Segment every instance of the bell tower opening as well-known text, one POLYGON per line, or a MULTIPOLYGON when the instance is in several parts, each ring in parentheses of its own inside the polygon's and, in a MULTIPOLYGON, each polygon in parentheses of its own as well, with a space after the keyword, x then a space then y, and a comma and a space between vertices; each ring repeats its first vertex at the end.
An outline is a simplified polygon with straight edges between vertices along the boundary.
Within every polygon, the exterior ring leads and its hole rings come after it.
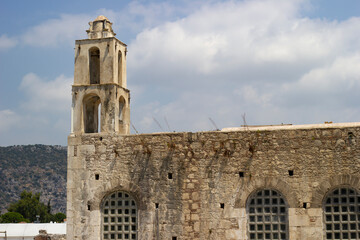
POLYGON ((118 82, 121 87, 122 85, 122 52, 120 51, 118 51, 118 82))
POLYGON ((100 50, 96 47, 94 47, 89 50, 89 66, 90 84, 100 84, 100 50))
POLYGON ((119 123, 122 124, 124 119, 124 111, 125 103, 125 99, 121 96, 119 100, 119 123))
POLYGON ((99 97, 95 95, 91 95, 89 96, 84 98, 83 106, 84 106, 83 114, 84 124, 84 132, 87 133, 98 133, 101 125, 100 123, 101 113, 99 110, 101 109, 101 102, 99 97))

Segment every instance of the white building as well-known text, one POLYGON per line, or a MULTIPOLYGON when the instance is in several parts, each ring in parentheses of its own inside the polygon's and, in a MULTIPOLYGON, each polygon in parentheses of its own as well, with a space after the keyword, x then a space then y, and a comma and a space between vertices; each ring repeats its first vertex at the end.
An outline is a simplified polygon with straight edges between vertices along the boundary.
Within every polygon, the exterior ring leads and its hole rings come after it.
POLYGON ((12 224, 0 224, 0 240, 33 240, 35 236, 39 234, 39 230, 46 230, 48 234, 66 234, 66 223, 42 223, 44 224, 38 223, 16 223, 12 224))

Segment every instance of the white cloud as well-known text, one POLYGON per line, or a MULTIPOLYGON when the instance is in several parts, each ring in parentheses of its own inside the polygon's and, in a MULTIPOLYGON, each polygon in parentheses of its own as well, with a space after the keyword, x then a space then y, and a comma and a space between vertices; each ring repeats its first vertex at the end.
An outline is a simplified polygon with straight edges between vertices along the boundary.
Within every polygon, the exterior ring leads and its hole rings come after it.
MULTIPOLYGON (((360 99, 358 93, 360 90, 360 52, 345 56, 340 56, 328 64, 318 68, 315 68, 306 73, 296 81, 288 83, 284 83, 279 89, 278 96, 286 101, 278 101, 278 105, 289 106, 296 108, 306 106, 310 108, 318 108, 317 112, 332 111, 342 112, 345 108, 349 112, 354 112, 358 107, 357 103, 360 99)), ((350 115, 345 115, 342 117, 349 116, 350 115)))
POLYGON ((262 94, 258 92, 258 88, 257 90, 254 86, 248 85, 246 85, 239 89, 234 90, 234 93, 240 96, 243 100, 245 102, 262 106, 268 106, 271 100, 272 94, 270 93, 264 93, 262 94))
POLYGON ((119 11, 115 11, 111 9, 102 8, 97 10, 91 14, 62 14, 57 18, 50 19, 28 29, 21 37, 21 42, 27 45, 38 47, 57 47, 62 44, 65 44, 73 46, 75 39, 82 39, 87 38, 85 30, 89 29, 88 22, 92 21, 99 15, 104 15, 113 23, 113 27, 118 38, 120 39, 141 31, 145 28, 148 28, 156 26, 169 19, 173 18, 179 14, 184 14, 191 11, 194 11, 194 7, 200 4, 199 2, 193 1, 179 7, 166 2, 150 3, 145 3, 143 4, 137 1, 132 1, 128 4, 118 2, 122 9, 119 11))
POLYGON ((304 7, 310 8, 307 1, 252 0, 254 1, 229 1, 205 4, 196 11, 183 18, 167 22, 151 28, 144 29, 129 46, 128 64, 129 82, 133 81, 138 86, 143 85, 144 96, 134 96, 137 105, 132 107, 132 117, 142 119, 135 123, 140 127, 143 119, 145 132, 158 127, 151 121, 153 114, 157 118, 167 117, 174 127, 180 129, 202 130, 211 127, 207 117, 212 117, 217 120, 219 127, 225 127, 232 124, 242 125, 241 114, 246 113, 250 124, 294 123, 309 123, 319 121, 356 121, 360 114, 355 108, 359 89, 360 18, 353 18, 343 21, 329 21, 325 19, 310 19, 302 16, 301 12, 304 7), (157 104, 149 104, 149 99, 155 100, 157 104), (142 109, 142 104, 148 107, 142 109))
MULTIPOLYGON (((105 9, 98 10, 94 16, 84 15, 61 15, 56 19, 51 19, 29 29, 22 37, 24 43, 31 46, 44 47, 52 47, 67 44, 73 47, 74 39, 86 38, 87 23, 100 14, 107 16, 111 21, 119 39, 129 41, 128 68, 128 82, 131 93, 131 118, 136 128, 141 132, 160 131, 153 118, 157 119, 166 130, 165 116, 172 130, 181 131, 210 130, 214 128, 209 120, 209 116, 215 121, 219 128, 243 124, 241 115, 246 113, 248 124, 305 123, 328 121, 349 121, 359 119, 360 113, 355 104, 360 100, 359 92, 360 18, 353 18, 343 21, 329 21, 325 19, 311 19, 303 16, 301 11, 311 3, 307 0, 246 0, 244 1, 185 1, 179 6, 175 3, 144 3, 140 1, 132 1, 120 11, 105 9), (138 33, 136 38, 131 37, 133 33, 138 33)), ((48 81, 30 72, 24 77, 20 88, 28 100, 22 104, 22 109, 42 116, 38 119, 29 115, 29 122, 39 122, 42 117, 46 124, 58 129, 64 129, 69 121, 65 117, 52 121, 43 116, 46 111, 66 113, 71 108, 70 87, 73 79, 63 76, 48 81)))
POLYGON ((0 51, 4 50, 9 49, 17 45, 18 40, 14 38, 10 38, 5 34, 4 34, 0 36, 0 51))
POLYGON ((15 127, 19 122, 21 118, 13 111, 8 109, 4 109, 6 110, 0 110, 0 132, 2 132, 10 130, 10 129, 15 127))
POLYGON ((360 87, 360 50, 357 54, 350 56, 341 56, 335 59, 331 65, 324 66, 320 68, 316 68, 307 73, 295 83, 293 87, 297 89, 301 89, 309 91, 324 92, 338 92, 342 90, 350 90, 360 87))
POLYGON ((127 6, 123 6, 122 10, 117 12, 107 9, 102 9, 97 12, 106 16, 114 23, 113 26, 120 39, 126 38, 131 35, 130 39, 136 34, 146 29, 155 27, 160 25, 167 21, 171 21, 179 19, 181 16, 185 16, 190 13, 195 11, 204 2, 193 0, 189 1, 185 0, 186 1, 160 2, 131 1, 127 6))
POLYGON ((68 111, 71 105, 71 85, 73 81, 73 77, 66 77, 63 75, 61 75, 55 79, 50 81, 46 81, 42 79, 34 73, 29 73, 24 76, 20 86, 20 89, 24 92, 27 97, 27 101, 22 104, 22 107, 28 110, 37 111, 49 111, 54 112, 61 111, 63 112, 68 111))
POLYGON ((301 1, 279 1, 270 0, 264 1, 227 2, 205 7, 185 18, 173 22, 169 22, 153 28, 145 30, 138 35, 135 41, 130 44, 129 67, 135 68, 137 72, 151 72, 156 80, 164 80, 165 75, 175 74, 184 77, 187 73, 204 75, 217 74, 228 77, 242 75, 253 80, 263 78, 271 72, 276 71, 275 76, 282 74, 307 70, 337 56, 342 52, 351 51, 355 47, 360 47, 358 39, 360 34, 359 19, 353 19, 343 23, 329 22, 322 20, 314 20, 298 17, 298 11, 300 11, 301 1), (132 62, 137 63, 131 66, 132 62))
POLYGON ((65 44, 73 46, 75 39, 82 39, 87 38, 85 30, 86 26, 88 26, 88 22, 90 21, 91 17, 87 15, 78 15, 62 14, 59 18, 55 19, 51 19, 44 22, 29 29, 22 37, 22 42, 28 45, 39 47, 55 47, 60 45, 65 44))
POLYGON ((21 103, 19 107, 15 109, 0 110, 0 132, 4 132, 8 133, 8 137, 0 139, 0 145, 41 143, 46 144, 65 144, 67 135, 70 130, 71 85, 74 79, 61 75, 52 80, 48 81, 33 73, 28 73, 23 78, 19 88, 22 92, 25 100, 21 103))

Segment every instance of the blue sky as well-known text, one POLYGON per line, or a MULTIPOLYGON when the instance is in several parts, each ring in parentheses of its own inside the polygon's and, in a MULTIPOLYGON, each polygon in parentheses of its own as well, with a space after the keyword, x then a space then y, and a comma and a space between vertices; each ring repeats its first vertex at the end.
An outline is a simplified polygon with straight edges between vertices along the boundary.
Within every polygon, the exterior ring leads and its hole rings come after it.
POLYGON ((163 131, 205 131, 215 129, 208 118, 211 117, 219 128, 243 125, 242 116, 245 112, 247 124, 271 124, 288 123, 297 124, 320 123, 325 121, 342 122, 359 122, 360 112, 358 105, 360 97, 360 0, 298 0, 204 1, 189 0, 175 1, 82 1, 7 1, 1 0, 0 14, 1 25, 0 40, 0 146, 37 143, 65 145, 70 129, 71 84, 73 80, 74 40, 86 38, 87 24, 99 15, 105 15, 112 21, 117 37, 128 45, 128 87, 131 91, 131 120, 139 132, 144 133, 163 131), (155 123, 154 118, 160 123, 162 129, 155 123))

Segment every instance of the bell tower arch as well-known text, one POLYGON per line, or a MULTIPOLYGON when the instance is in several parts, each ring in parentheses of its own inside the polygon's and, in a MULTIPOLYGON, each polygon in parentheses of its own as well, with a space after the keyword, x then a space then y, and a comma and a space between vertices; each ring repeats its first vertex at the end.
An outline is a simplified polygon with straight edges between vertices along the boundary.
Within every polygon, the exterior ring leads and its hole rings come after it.
POLYGON ((76 135, 81 134, 103 132, 125 134, 130 134, 130 92, 126 87, 126 61, 127 45, 115 38, 115 34, 112 28, 112 23, 104 16, 98 16, 95 20, 89 23, 90 27, 87 31, 88 39, 76 40, 75 45, 75 59, 74 82, 72 89, 72 110, 71 133, 76 135))

